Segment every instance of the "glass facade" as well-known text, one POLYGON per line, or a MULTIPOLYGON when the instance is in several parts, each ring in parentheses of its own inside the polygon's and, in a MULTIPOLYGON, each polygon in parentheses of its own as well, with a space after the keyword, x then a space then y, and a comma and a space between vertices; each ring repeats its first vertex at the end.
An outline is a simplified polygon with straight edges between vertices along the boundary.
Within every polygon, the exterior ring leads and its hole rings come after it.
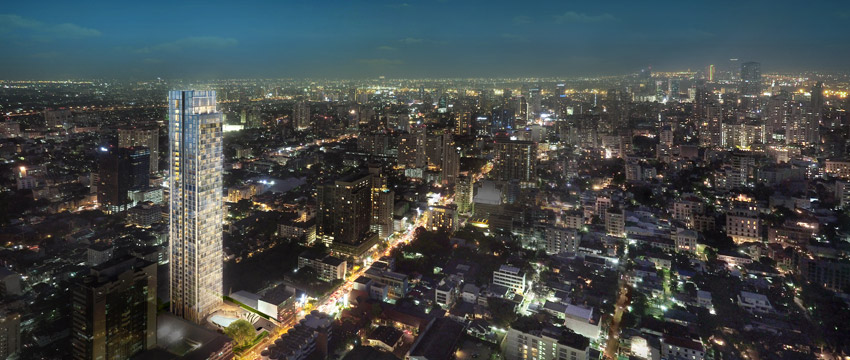
POLYGON ((170 191, 170 229, 171 311, 177 315, 200 324, 222 301, 222 232, 223 210, 222 185, 222 114, 216 109, 216 95, 214 91, 170 91, 169 96, 169 141, 170 163, 169 183, 170 191))

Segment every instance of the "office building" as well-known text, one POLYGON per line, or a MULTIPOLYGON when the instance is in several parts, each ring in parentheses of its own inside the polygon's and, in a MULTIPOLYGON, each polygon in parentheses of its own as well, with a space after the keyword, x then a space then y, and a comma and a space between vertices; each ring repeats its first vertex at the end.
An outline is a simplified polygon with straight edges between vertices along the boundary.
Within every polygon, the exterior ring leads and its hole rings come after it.
POLYGON ((156 344, 156 327, 157 281, 156 264, 131 256, 126 256, 106 262, 91 269, 91 274, 83 278, 73 289, 72 301, 73 305, 72 326, 72 350, 74 359, 126 359, 142 351, 154 348, 156 344))
POLYGON ((108 148, 102 147, 99 152, 98 171, 99 175, 98 194, 98 203, 108 213, 121 212, 135 205, 130 196, 130 191, 144 189, 149 186, 149 169, 150 153, 147 147, 123 148, 108 148))
POLYGON ((174 314, 192 322, 200 323, 222 302, 222 224, 224 217, 222 189, 222 114, 217 111, 215 91, 170 91, 169 96, 169 136, 170 170, 168 179, 170 191, 170 242, 171 310, 174 314))
POLYGON ((159 127, 153 123, 153 125, 137 126, 126 126, 118 129, 118 147, 122 148, 139 147, 147 147, 150 153, 149 166, 150 172, 154 173, 158 172, 159 166, 159 127))

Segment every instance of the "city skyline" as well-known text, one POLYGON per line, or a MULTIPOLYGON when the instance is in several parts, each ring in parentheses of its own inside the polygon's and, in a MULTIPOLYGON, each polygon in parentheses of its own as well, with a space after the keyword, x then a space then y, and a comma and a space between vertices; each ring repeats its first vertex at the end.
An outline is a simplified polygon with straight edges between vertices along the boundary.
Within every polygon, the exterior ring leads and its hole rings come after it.
POLYGON ((844 59, 850 57, 850 33, 841 30, 850 15, 846 2, 814 2, 802 7, 791 1, 758 1, 734 4, 658 2, 646 3, 620 2, 600 4, 574 3, 451 2, 447 1, 408 2, 348 2, 323 8, 307 3, 193 3, 167 4, 180 11, 153 11, 166 5, 96 3, 83 6, 57 2, 47 6, 19 2, 0 13, 0 50, 21 55, 0 59, 0 79, 113 78, 349 77, 364 78, 381 76, 398 77, 575 76, 629 73, 648 66, 666 70, 696 69, 733 58, 756 61, 772 58, 764 71, 847 71, 844 59), (216 28, 199 35, 193 30, 205 26, 208 19, 220 19, 216 28), (793 31, 772 31, 782 25, 793 26, 793 31), (190 19, 179 18, 182 13, 195 13, 190 19))
POLYGON ((69 2, 48 1, 11 3, 0 10, 0 201, 0 359, 149 360, 737 360, 850 360, 850 67, 850 1, 651 1, 359 0, 320 3, 295 1, 69 2))

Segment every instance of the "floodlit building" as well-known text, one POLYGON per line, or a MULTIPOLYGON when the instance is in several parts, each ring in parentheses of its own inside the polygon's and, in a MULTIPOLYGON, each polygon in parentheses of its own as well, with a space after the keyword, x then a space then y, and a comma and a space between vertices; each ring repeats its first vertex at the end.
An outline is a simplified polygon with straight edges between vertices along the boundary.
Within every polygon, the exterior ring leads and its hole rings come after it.
POLYGON ((526 287, 526 274, 521 269, 507 265, 502 265, 499 269, 493 272, 493 284, 505 287, 518 294, 523 294, 526 287))
POLYGON ((170 238, 171 310, 174 314, 196 323, 200 323, 222 302, 222 224, 224 217, 222 189, 222 114, 217 109, 215 91, 170 91, 168 101, 170 170, 168 180, 170 192, 170 238))

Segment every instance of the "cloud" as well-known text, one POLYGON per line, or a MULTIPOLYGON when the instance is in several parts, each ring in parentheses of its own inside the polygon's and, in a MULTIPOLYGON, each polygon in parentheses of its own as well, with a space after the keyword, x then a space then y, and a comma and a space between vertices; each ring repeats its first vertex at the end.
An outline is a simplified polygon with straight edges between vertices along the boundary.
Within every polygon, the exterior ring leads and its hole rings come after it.
POLYGON ((441 45, 446 45, 447 43, 446 41, 440 40, 427 39, 411 37, 407 37, 398 40, 399 43, 406 45, 422 44, 441 45))
POLYGON ((568 11, 561 15, 555 15, 555 23, 593 23, 615 21, 618 19, 611 14, 605 13, 598 15, 589 15, 585 13, 580 13, 572 11, 568 11))
POLYGON ((45 41, 57 39, 75 39, 101 36, 101 31, 70 23, 51 24, 47 24, 40 21, 13 14, 0 14, 0 34, 14 34, 32 37, 32 38, 45 41))
POLYGON ((361 59, 357 60, 362 64, 373 66, 383 66, 400 65, 405 63, 400 60, 396 59, 376 58, 369 59, 361 59))
POLYGON ((532 20, 529 16, 525 16, 523 15, 521 16, 517 16, 512 19, 513 23, 518 25, 521 24, 527 24, 532 22, 532 20))
POLYGON ((69 23, 65 23, 54 26, 53 30, 57 32, 58 34, 62 34, 67 37, 79 38, 84 37, 93 37, 100 36, 101 32, 95 29, 87 28, 77 25, 69 23))
POLYGON ((424 40, 420 38, 407 37, 402 39, 401 39, 398 41, 407 44, 416 44, 424 42, 424 40))
POLYGON ((236 39, 227 37, 205 36, 200 36, 196 37, 188 37, 169 42, 159 44, 147 47, 136 49, 135 52, 144 54, 158 52, 174 52, 187 49, 221 49, 231 47, 237 45, 238 41, 236 39))
POLYGON ((377 50, 386 51, 392 51, 397 49, 394 47, 383 45, 385 46, 381 46, 377 47, 377 50))
POLYGON ((387 5, 388 7, 393 8, 406 8, 410 7, 410 4, 405 2, 406 3, 395 3, 387 5))

